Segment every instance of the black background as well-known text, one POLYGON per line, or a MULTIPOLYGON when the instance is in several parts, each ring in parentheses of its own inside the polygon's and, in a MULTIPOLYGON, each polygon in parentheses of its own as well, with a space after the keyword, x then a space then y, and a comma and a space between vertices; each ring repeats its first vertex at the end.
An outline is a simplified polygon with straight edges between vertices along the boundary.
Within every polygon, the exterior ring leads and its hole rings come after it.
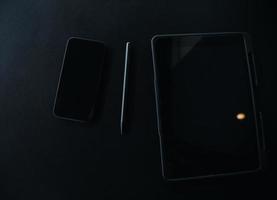
POLYGON ((273 153, 276 148, 276 92, 276 62, 275 58, 276 36, 276 24, 273 1, 244 0, 150 0, 146 1, 132 0, 83 0, 79 1, 67 0, 12 0, 0 0, 0 199, 63 199, 197 199, 221 197, 220 199, 260 197, 268 200, 270 195, 274 195, 274 170, 275 166, 273 153), (215 180, 195 181, 173 184, 162 181, 161 175, 157 129, 155 121, 153 77, 150 43, 150 39, 154 34, 164 33, 215 32, 218 31, 246 31, 252 35, 260 77, 261 103, 264 113, 264 122, 268 154, 269 169, 261 174, 236 178, 224 178, 215 180), (93 123, 88 125, 58 120, 52 117, 52 109, 66 41, 70 36, 76 36, 105 41, 111 52, 110 63, 105 71, 101 105, 99 103, 99 114, 93 123), (124 46, 126 41, 134 41, 130 92, 129 132, 125 137, 120 136, 119 122, 124 59, 124 46))

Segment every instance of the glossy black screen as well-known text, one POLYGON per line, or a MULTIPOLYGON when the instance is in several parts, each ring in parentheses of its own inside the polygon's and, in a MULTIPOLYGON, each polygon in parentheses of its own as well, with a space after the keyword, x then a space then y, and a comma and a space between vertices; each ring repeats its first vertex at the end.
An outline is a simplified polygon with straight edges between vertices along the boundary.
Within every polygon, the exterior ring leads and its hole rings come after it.
POLYGON ((257 169, 259 165, 258 143, 254 109, 251 88, 251 79, 243 35, 237 34, 227 35, 173 36, 165 36, 155 37, 152 42, 154 65, 156 76, 156 83, 160 134, 164 176, 168 179, 173 179, 229 173, 233 173, 257 169))
POLYGON ((104 64, 105 48, 102 43, 83 39, 73 38, 68 41, 64 61, 57 92, 56 101, 54 109, 54 112, 57 116, 69 119, 84 121, 88 121, 92 116, 97 95, 98 91, 101 74, 102 65, 104 64))

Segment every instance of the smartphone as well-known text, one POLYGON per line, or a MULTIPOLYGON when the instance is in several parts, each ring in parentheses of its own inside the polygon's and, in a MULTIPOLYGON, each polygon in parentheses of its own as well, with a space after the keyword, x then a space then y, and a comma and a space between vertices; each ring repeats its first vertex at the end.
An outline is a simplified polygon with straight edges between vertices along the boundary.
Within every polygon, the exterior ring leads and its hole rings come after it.
POLYGON ((72 37, 67 42, 64 58, 57 89, 53 112, 55 116, 59 118, 83 122, 89 121, 93 117, 97 97, 99 90, 100 84, 103 65, 105 60, 106 48, 102 42, 81 38, 72 37))
POLYGON ((252 51, 247 41, 248 36, 243 33, 210 33, 206 34, 187 34, 157 35, 151 39, 154 71, 154 78, 158 131, 160 139, 162 171, 163 176, 166 180, 173 181, 253 172, 261 169, 261 144, 258 125, 258 114, 255 97, 256 81, 256 75, 251 55, 252 51))

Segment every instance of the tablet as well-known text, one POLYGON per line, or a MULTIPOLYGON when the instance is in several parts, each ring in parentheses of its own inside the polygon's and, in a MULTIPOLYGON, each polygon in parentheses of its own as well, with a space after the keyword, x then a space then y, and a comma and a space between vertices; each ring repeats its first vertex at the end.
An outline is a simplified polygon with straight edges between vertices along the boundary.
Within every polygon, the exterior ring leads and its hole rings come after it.
POLYGON ((256 104, 255 99, 255 88, 257 84, 256 73, 253 63, 252 52, 246 34, 242 33, 213 33, 209 34, 188 34, 156 35, 151 40, 154 71, 154 78, 158 131, 160 140, 162 167, 162 172, 164 179, 173 181, 253 172, 261 169, 261 146, 256 104))

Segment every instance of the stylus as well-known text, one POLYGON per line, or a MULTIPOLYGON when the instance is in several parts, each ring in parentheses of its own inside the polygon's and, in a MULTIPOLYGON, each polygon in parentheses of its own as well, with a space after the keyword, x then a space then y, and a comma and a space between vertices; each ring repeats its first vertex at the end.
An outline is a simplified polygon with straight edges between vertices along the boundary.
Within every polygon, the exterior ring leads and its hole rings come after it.
POLYGON ((122 99, 121 112, 120 127, 121 131, 121 135, 123 135, 126 130, 126 114, 127 100, 126 102, 127 90, 128 75, 129 61, 129 56, 130 42, 128 42, 126 43, 125 54, 124 72, 123 82, 122 99))

